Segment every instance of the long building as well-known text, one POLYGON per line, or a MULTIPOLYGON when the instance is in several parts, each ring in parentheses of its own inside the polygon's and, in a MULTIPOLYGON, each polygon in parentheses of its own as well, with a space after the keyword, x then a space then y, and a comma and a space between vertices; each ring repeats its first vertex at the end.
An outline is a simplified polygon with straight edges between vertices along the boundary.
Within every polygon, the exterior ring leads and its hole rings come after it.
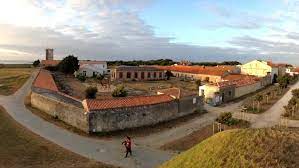
POLYGON ((235 66, 213 66, 215 67, 209 66, 186 66, 176 65, 174 66, 155 66, 158 68, 167 71, 171 71, 172 73, 175 77, 188 79, 195 80, 199 80, 207 82, 214 83, 222 81, 224 77, 230 74, 240 74, 240 70, 239 67, 235 66))
POLYGON ((111 80, 126 81, 130 81, 137 80, 135 81, 152 80, 161 80, 165 79, 165 74, 164 70, 159 69, 154 67, 142 66, 120 66, 111 70, 111 80))

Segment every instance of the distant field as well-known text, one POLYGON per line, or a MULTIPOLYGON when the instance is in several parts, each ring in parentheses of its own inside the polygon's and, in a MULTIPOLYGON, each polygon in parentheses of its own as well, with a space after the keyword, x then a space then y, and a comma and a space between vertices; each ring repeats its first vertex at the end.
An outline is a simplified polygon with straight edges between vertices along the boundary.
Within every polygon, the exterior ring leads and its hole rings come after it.
POLYGON ((37 135, 29 131, 17 123, 6 113, 2 107, 0 107, 0 138, 1 136, 0 145, 0 167, 19 168, 51 168, 55 167, 56 168, 60 167, 67 168, 78 168, 76 167, 85 168, 114 168, 111 166, 96 162, 80 156, 69 151, 57 145, 52 143, 37 135))
POLYGON ((199 168, 203 167, 224 168, 250 167, 254 168, 277 167, 282 167, 294 168, 299 167, 299 129, 276 129, 250 129, 232 130, 221 132, 205 140, 189 150, 179 155, 162 165, 161 168, 175 168, 190 167, 199 168))
POLYGON ((0 95, 10 95, 14 93, 16 91, 25 83, 30 76, 30 75, 33 70, 32 68, 0 68, 0 95))

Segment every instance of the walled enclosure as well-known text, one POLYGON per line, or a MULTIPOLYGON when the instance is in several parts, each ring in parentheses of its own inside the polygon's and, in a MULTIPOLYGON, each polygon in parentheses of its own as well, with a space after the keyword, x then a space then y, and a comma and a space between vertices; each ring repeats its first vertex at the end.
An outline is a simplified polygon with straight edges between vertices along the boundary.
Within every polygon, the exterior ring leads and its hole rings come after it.
MULTIPOLYGON (((105 132, 121 130, 131 128, 153 125, 162 122, 167 121, 196 112, 202 111, 203 105, 203 98, 196 95, 180 98, 182 99, 174 99, 169 96, 169 100, 165 102, 158 101, 153 104, 125 107, 121 107, 105 109, 87 110, 86 107, 86 99, 82 102, 66 94, 59 92, 50 72, 43 70, 41 70, 34 82, 32 87, 31 102, 32 107, 36 108, 52 116, 56 117, 66 123, 87 133, 96 132, 105 132)), ((154 95, 150 97, 155 100, 159 100, 154 95)), ((132 98, 128 97, 125 99, 129 100, 132 98)))
POLYGON ((108 109, 100 110, 94 110, 89 112, 89 116, 90 130, 92 132, 106 132, 120 130, 145 126, 152 125, 162 122, 168 121, 174 119, 196 112, 202 112, 203 104, 202 97, 195 96, 193 97, 188 97, 180 99, 175 99, 169 102, 162 103, 150 105, 139 106, 123 108, 108 109))
POLYGON ((76 100, 71 100, 71 98, 66 97, 58 93, 54 93, 50 91, 41 91, 41 89, 33 89, 31 96, 31 103, 32 107, 36 108, 54 117, 57 117, 58 119, 63 121, 68 124, 85 132, 89 132, 89 128, 88 124, 87 115, 84 114, 85 112, 81 104, 81 102, 73 102, 76 100))

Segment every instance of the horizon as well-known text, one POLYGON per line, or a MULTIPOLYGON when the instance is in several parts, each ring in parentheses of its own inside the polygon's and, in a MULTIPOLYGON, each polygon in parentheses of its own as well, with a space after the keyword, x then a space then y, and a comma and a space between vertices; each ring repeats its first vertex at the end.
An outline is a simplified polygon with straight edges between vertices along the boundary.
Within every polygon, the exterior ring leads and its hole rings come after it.
POLYGON ((188 60, 192 62, 211 62, 238 61, 243 63, 255 59, 268 60, 299 65, 299 45, 298 18, 299 0, 255 0, 248 2, 232 0, 227 1, 207 0, 186 1, 130 0, 118 0, 114 1, 104 0, 99 1, 95 0, 57 0, 49 2, 34 0, 12 0, 1 3, 0 12, 0 61, 17 61, 21 60, 28 61, 39 59, 44 59, 45 48, 54 48, 55 59, 61 59, 67 55, 72 54, 81 59, 92 60, 146 60, 157 59, 188 60))

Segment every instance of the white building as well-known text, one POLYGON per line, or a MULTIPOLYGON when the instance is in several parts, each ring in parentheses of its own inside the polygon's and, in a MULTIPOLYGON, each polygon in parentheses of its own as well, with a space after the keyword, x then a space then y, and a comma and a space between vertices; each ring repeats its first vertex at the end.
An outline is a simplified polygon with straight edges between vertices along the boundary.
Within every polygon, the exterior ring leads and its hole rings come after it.
POLYGON ((110 70, 107 69, 107 62, 105 61, 79 61, 79 66, 80 64, 79 70, 75 72, 75 76, 80 75, 86 76, 87 77, 91 77, 99 75, 102 75, 110 73, 110 70))

